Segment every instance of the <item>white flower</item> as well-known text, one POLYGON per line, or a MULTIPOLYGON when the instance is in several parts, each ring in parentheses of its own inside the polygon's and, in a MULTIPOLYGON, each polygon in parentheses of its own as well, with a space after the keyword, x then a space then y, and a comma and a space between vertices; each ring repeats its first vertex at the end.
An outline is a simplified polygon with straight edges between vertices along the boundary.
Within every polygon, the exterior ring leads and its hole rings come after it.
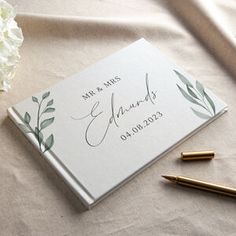
POLYGON ((15 72, 16 65, 20 58, 19 52, 18 50, 21 45, 23 41, 23 35, 21 29, 17 25, 16 21, 14 20, 15 14, 13 7, 4 0, 0 0, 0 90, 7 91, 10 87, 10 82, 14 76, 15 72))

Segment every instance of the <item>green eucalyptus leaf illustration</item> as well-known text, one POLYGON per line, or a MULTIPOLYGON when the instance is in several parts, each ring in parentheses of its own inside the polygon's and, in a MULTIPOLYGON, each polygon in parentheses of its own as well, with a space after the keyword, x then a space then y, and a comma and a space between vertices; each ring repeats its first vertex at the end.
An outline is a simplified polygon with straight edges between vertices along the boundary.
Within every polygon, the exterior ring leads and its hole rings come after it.
POLYGON ((187 91, 185 90, 177 84, 178 88, 184 97, 190 102, 202 107, 207 113, 207 114, 200 112, 191 108, 194 113, 195 114, 199 117, 203 119, 208 119, 213 116, 215 115, 215 105, 213 101, 210 97, 205 91, 204 86, 198 81, 197 80, 194 87, 183 75, 178 72, 174 70, 175 74, 177 74, 178 77, 186 87, 187 89, 187 91))
POLYGON ((55 108, 51 107, 54 103, 54 99, 49 99, 51 100, 47 101, 47 105, 44 105, 43 100, 49 97, 50 96, 50 92, 49 91, 43 94, 41 99, 36 97, 32 96, 32 101, 38 105, 38 108, 36 112, 36 121, 35 129, 31 130, 32 125, 31 123, 31 128, 29 124, 31 121, 31 117, 30 115, 27 111, 24 116, 24 124, 19 124, 19 127, 26 133, 33 133, 36 138, 37 139, 39 148, 41 152, 44 150, 44 152, 48 150, 53 146, 54 142, 54 137, 52 133, 46 140, 46 142, 44 142, 44 136, 42 130, 49 126, 50 125, 54 122, 54 117, 49 118, 45 119, 42 122, 42 117, 43 115, 47 115, 47 113, 53 113, 55 110, 55 108))
POLYGON ((53 101, 54 102, 52 98, 47 104, 47 106, 49 106, 53 105, 53 101))
POLYGON ((46 98, 50 95, 50 92, 49 91, 47 92, 42 95, 42 99, 44 100, 46 98))
POLYGON ((204 90, 204 94, 213 111, 215 115, 215 105, 213 101, 204 90))
POLYGON ((29 124, 31 120, 31 117, 28 112, 26 112, 24 118, 24 122, 27 124, 29 124))
POLYGON ((38 103, 38 99, 36 97, 32 96, 32 101, 38 103))
POLYGON ((187 84, 187 89, 189 94, 193 97, 199 100, 198 96, 195 94, 195 93, 191 88, 191 86, 190 88, 187 84))
POLYGON ((37 138, 39 142, 39 146, 40 146, 43 140, 43 134, 36 126, 35 129, 35 133, 37 138))
POLYGON ((50 108, 46 108, 44 112, 44 113, 48 113, 56 111, 55 110, 55 108, 48 107, 50 108))
POLYGON ((194 114, 203 119, 209 119, 212 117, 208 115, 201 112, 194 110, 196 109, 191 108, 194 113, 194 114))
POLYGON ((53 123, 54 119, 54 117, 47 119, 41 122, 40 126, 41 130, 49 126, 49 125, 53 123))
POLYGON ((45 145, 45 151, 44 152, 48 150, 50 150, 54 143, 54 137, 52 133, 46 140, 45 145))
POLYGON ((189 80, 184 76, 180 73, 178 71, 174 70, 174 71, 182 82, 187 86, 192 87, 193 87, 193 86, 189 80))
POLYGON ((202 84, 198 81, 196 81, 196 87, 200 94, 204 97, 205 93, 204 95, 204 88, 202 84))
POLYGON ((189 95, 177 84, 178 87, 183 96, 189 101, 200 106, 204 108, 205 107, 189 95))

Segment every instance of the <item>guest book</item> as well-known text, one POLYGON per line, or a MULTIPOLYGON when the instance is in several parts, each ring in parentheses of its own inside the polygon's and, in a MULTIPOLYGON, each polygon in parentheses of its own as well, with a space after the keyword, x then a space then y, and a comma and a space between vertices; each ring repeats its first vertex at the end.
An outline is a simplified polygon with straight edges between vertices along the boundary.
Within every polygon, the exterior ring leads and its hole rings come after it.
POLYGON ((140 39, 127 47, 100 61, 84 70, 25 100, 8 109, 9 116, 43 156, 62 177, 84 204, 89 208, 98 202, 183 141, 207 125, 226 111, 226 104, 200 82, 189 76, 186 72, 163 56, 159 50, 143 39, 140 39))

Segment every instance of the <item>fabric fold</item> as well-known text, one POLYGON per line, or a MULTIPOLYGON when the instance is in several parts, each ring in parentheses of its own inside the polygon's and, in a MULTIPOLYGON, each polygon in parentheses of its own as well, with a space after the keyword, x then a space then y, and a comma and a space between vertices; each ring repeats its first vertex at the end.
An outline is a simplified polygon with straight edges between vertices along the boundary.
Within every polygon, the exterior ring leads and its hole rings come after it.
POLYGON ((223 15, 218 10, 216 6, 212 1, 207 0, 203 0, 179 1, 181 0, 173 1, 171 0, 167 2, 168 8, 175 13, 177 19, 183 22, 183 23, 195 37, 199 39, 206 49, 216 58, 218 62, 222 65, 234 76, 236 76, 236 68, 235 64, 236 60, 236 46, 235 41, 227 28, 223 15))

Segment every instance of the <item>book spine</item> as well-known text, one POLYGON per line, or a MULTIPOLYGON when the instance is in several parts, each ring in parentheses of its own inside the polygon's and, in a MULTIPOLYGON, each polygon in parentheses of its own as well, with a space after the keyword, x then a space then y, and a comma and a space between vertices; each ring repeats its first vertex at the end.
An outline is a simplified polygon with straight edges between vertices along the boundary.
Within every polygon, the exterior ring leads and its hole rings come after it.
POLYGON ((48 162, 63 179, 66 183, 86 207, 89 209, 91 208, 95 201, 93 197, 87 192, 83 186, 81 186, 69 172, 59 161, 54 154, 50 151, 43 153, 40 151, 36 137, 31 133, 29 133, 25 132, 20 124, 22 124, 23 120, 20 116, 14 109, 13 107, 9 108, 8 107, 7 113, 8 111, 8 115, 15 124, 23 133, 27 138, 40 153, 44 158, 44 159, 48 161, 48 162))

